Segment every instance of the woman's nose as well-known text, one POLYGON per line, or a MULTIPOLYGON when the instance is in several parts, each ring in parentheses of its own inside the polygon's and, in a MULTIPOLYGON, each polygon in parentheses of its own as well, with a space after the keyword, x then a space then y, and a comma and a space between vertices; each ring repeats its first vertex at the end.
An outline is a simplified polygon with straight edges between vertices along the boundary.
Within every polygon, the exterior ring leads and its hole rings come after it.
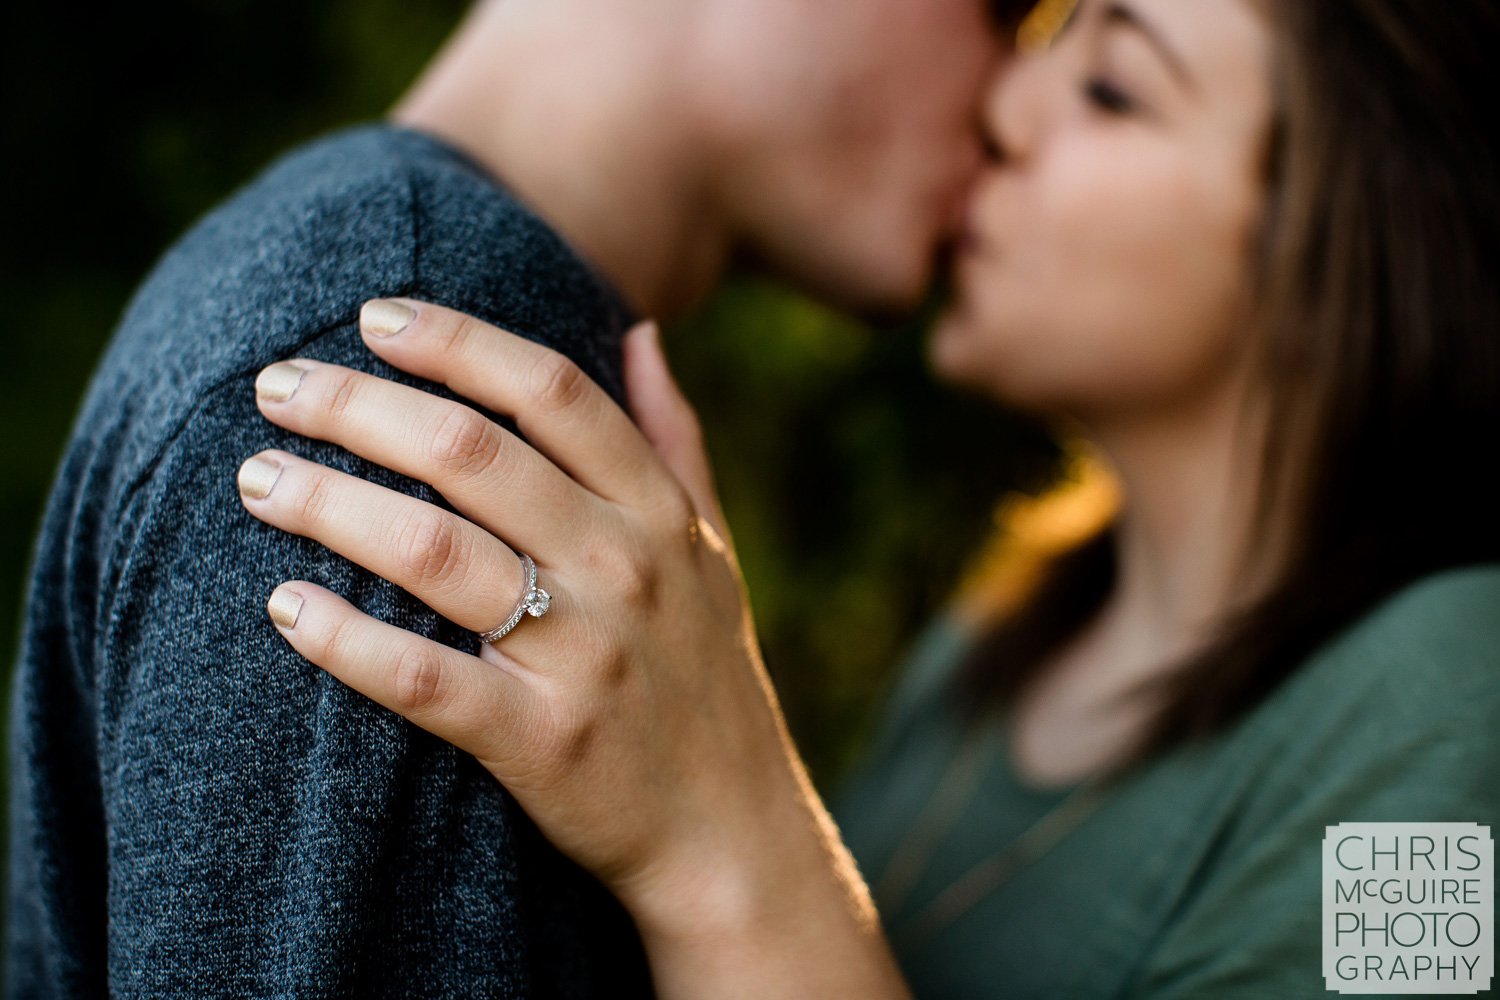
POLYGON ((1041 85, 1046 70, 1040 54, 1014 53, 1007 58, 993 77, 985 97, 983 112, 983 130, 990 159, 996 162, 1022 160, 1034 150, 1041 124, 1043 91, 1041 85))

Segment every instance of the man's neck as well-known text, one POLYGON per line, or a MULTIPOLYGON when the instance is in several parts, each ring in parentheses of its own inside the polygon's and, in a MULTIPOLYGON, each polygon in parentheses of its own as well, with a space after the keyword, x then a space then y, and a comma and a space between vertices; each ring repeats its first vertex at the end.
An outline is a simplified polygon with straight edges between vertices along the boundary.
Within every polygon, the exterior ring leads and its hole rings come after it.
POLYGON ((690 114, 671 85, 674 34, 658 25, 634 24, 606 3, 590 17, 568 12, 569 4, 489 2, 477 3, 469 18, 389 115, 394 122, 427 132, 456 145, 498 177, 614 285, 638 315, 669 317, 699 300, 719 278, 728 257, 728 238, 703 194, 703 171, 709 161, 690 114))

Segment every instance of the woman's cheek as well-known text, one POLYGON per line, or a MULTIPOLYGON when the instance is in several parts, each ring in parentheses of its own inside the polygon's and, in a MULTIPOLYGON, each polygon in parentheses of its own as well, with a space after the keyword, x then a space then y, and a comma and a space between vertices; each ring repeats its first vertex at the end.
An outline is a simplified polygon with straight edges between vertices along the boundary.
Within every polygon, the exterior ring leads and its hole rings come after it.
POLYGON ((930 335, 929 358, 938 376, 1018 406, 1096 412, 1165 402, 1213 381, 1226 356, 1234 303, 1242 292, 1247 207, 1212 154, 1191 158, 1170 143, 1124 138, 1107 143, 1080 140, 1059 142, 1025 174, 1012 175, 990 190, 979 206, 980 248, 957 261, 954 304, 930 335))
POLYGON ((928 360, 935 374, 946 382, 975 389, 996 400, 1018 406, 1049 403, 1056 394, 1060 379, 1077 376, 1075 346, 1060 338, 1056 318, 1035 314, 1035 299, 1025 292, 1024 285, 1007 280, 1009 276, 992 273, 990 282, 969 297, 961 298, 940 317, 928 337, 928 360))
POLYGON ((1154 151, 1080 142, 1061 143, 1023 175, 1015 175, 988 190, 978 205, 979 246, 956 261, 954 302, 930 335, 929 359, 936 374, 948 381, 978 388, 1016 406, 1091 408, 1167 387, 1184 345, 1179 343, 1184 271, 1193 269, 1197 243, 1184 249, 1182 219, 1172 211, 1174 174, 1154 151))

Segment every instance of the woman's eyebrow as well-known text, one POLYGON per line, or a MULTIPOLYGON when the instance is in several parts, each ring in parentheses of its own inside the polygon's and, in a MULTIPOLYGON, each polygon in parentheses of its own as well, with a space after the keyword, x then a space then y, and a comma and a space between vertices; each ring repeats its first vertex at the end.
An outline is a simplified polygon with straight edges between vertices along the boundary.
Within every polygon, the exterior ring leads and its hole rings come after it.
POLYGON ((1196 89, 1195 82, 1185 63, 1161 33, 1133 8, 1122 2, 1110 3, 1104 12, 1104 24, 1109 25, 1121 25, 1135 29, 1155 48, 1172 73, 1185 88, 1191 91, 1196 89))

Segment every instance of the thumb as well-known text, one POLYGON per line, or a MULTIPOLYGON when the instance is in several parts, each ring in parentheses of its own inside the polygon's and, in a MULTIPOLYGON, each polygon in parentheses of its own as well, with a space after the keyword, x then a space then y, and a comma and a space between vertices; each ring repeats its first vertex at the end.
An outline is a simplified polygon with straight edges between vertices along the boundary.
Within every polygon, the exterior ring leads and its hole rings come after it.
POLYGON ((687 491, 700 515, 727 541, 728 536, 698 418, 694 409, 682 393, 670 371, 660 343, 659 327, 653 320, 634 325, 623 341, 624 377, 628 404, 632 417, 667 467, 687 491))

